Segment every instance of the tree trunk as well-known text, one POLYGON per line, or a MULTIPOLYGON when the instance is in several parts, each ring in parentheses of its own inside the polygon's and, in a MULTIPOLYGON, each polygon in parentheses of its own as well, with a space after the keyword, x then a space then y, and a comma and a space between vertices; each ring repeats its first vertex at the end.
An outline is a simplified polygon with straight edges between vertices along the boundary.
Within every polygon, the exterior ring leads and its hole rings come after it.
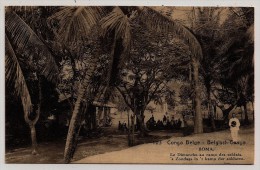
POLYGON ((129 131, 130 135, 129 138, 130 136, 129 141, 129 146, 134 146, 134 142, 135 138, 134 140, 135 125, 134 123, 135 117, 133 114, 131 117, 131 129, 129 131))
POLYGON ((189 65, 189 80, 191 83, 192 79, 192 67, 190 63, 189 65))
POLYGON ((28 117, 28 116, 29 115, 25 116, 25 120, 28 125, 29 125, 30 129, 31 136, 32 150, 32 154, 34 155, 38 154, 37 147, 37 141, 36 132, 35 125, 37 122, 39 118, 39 113, 37 110, 37 113, 35 114, 37 114, 35 119, 34 120, 30 120, 28 117))
POLYGON ((221 111, 222 109, 223 117, 223 125, 228 124, 229 113, 234 109, 236 105, 229 105, 231 106, 227 109, 223 108, 220 107, 221 111))
POLYGON ((218 120, 218 116, 217 111, 216 104, 214 104, 214 116, 215 120, 218 120))
POLYGON ((24 116, 25 122, 29 125, 30 129, 31 136, 32 148, 32 154, 34 155, 38 154, 37 147, 37 139, 35 126, 39 118, 41 110, 42 93, 41 84, 41 78, 39 75, 38 79, 39 78, 38 82, 39 94, 39 102, 37 106, 37 110, 35 112, 36 114, 34 119, 32 121, 29 117, 29 115, 27 112, 24 116))
MULTIPOLYGON (((70 120, 68 132, 65 146, 64 155, 64 162, 66 163, 70 163, 71 159, 72 159, 76 149, 77 144, 77 140, 81 125, 82 112, 82 108, 83 104, 87 106, 83 106, 86 107, 85 110, 88 110, 89 102, 90 101, 92 100, 91 95, 89 84, 90 77, 91 77, 95 69, 95 65, 93 65, 87 69, 85 73, 85 76, 83 80, 79 85, 78 89, 77 100, 76 100, 72 114, 71 120, 70 120), (88 97, 87 101, 83 103, 83 100, 84 96, 88 97)), ((98 62, 92 61, 93 64, 95 64, 98 62)))
POLYGON ((199 65, 197 59, 193 58, 192 59, 192 63, 194 72, 193 77, 194 75, 194 88, 195 96, 194 94, 195 100, 194 98, 195 106, 195 116, 194 129, 194 133, 203 133, 203 124, 201 112, 201 102, 200 95, 199 78, 199 65))
POLYGON ((145 127, 143 117, 142 115, 141 120, 139 120, 140 122, 140 136, 143 137, 146 135, 145 127))
POLYGON ((241 121, 243 121, 243 113, 244 111, 242 107, 240 107, 241 111, 241 121))
POLYGON ((142 137, 146 135, 145 134, 144 121, 143 114, 140 112, 142 111, 138 111, 134 114, 137 115, 136 118, 137 129, 140 133, 140 137, 141 135, 142 137))
POLYGON ((207 91, 208 95, 207 93, 208 101, 208 114, 211 122, 211 126, 213 131, 216 131, 215 120, 214 121, 214 116, 212 108, 211 100, 210 93, 211 93, 210 90, 211 87, 209 86, 207 87, 207 91))
POLYGON ((37 149, 37 144, 36 133, 35 124, 30 124, 31 137, 32 145, 32 154, 34 155, 38 154, 37 149))
POLYGON ((94 112, 92 112, 92 123, 93 129, 94 131, 97 127, 96 118, 96 111, 94 112))
POLYGON ((247 108, 247 104, 246 101, 243 105, 244 109, 245 119, 244 118, 244 122, 247 126, 249 123, 248 115, 247 108))
POLYGON ((136 114, 135 112, 136 118, 136 130, 139 131, 141 130, 141 123, 140 119, 141 119, 139 114, 136 114))
POLYGON ((79 122, 81 115, 80 110, 83 97, 86 91, 86 87, 85 87, 81 84, 79 88, 79 92, 74 108, 70 122, 66 142, 64 154, 64 161, 65 163, 69 163, 73 157, 76 147, 77 143, 78 131, 80 126, 79 122))
MULTIPOLYGON (((129 127, 130 120, 129 120, 130 118, 129 118, 129 112, 127 111, 127 117, 128 117, 128 146, 131 146, 131 139, 130 139, 130 136, 131 136, 131 129, 129 127)), ((121 112, 122 113, 122 112, 121 112)), ((122 114, 121 114, 122 115, 122 114)))

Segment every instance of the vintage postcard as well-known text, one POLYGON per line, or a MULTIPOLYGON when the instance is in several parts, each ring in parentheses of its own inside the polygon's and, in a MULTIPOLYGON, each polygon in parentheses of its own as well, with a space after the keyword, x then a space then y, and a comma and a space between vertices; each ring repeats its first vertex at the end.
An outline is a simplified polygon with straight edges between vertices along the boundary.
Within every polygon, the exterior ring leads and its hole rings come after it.
POLYGON ((163 6, 22 6, 9 6, 4 7, 5 33, 4 37, 5 49, 5 120, 4 124, 5 132, 5 164, 62 164, 66 163, 79 164, 183 164, 235 165, 242 164, 251 165, 255 164, 255 71, 254 49, 255 11, 254 6, 163 6))

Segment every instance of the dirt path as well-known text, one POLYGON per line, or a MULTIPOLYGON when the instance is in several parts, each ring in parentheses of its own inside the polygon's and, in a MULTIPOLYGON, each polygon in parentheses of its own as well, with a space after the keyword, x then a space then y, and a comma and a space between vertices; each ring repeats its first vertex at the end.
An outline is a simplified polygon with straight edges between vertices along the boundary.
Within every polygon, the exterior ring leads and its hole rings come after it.
POLYGON ((160 142, 140 145, 119 151, 116 151, 87 157, 73 163, 153 163, 188 164, 253 164, 254 160, 254 130, 251 126, 251 128, 244 128, 240 129, 239 134, 240 139, 238 143, 233 143, 229 140, 231 139, 229 130, 211 133, 198 134, 184 137, 173 137, 169 139, 163 140, 160 142))

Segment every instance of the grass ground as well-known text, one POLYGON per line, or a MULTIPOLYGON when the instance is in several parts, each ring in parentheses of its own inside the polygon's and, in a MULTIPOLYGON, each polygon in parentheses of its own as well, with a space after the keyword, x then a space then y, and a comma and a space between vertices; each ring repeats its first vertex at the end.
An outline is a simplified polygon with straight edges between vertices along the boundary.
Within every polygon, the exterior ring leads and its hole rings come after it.
MULTIPOLYGON (((65 139, 60 139, 60 140, 49 142, 43 142, 38 144, 38 148, 39 154, 37 155, 32 155, 30 146, 19 148, 6 150, 6 163, 30 164, 32 163, 36 164, 53 163, 63 163, 63 155, 65 144, 65 139)), ((114 131, 115 129, 111 130, 110 128, 107 128, 103 131, 107 132, 104 135, 98 138, 80 138, 76 152, 72 161, 76 161, 87 157, 99 154, 127 149, 128 147, 127 139, 127 135, 122 133, 115 133, 114 131)), ((153 142, 169 138, 174 135, 179 136, 182 134, 178 133, 174 133, 166 131, 159 132, 152 132, 148 137, 144 138, 140 138, 136 139, 136 144, 141 144, 153 142)))

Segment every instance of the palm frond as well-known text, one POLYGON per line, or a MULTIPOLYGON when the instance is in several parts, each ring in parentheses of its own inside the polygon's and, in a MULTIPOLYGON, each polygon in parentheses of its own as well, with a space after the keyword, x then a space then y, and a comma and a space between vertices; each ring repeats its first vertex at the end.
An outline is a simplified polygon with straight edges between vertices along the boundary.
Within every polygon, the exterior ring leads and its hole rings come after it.
POLYGON ((120 8, 121 7, 115 7, 112 12, 105 17, 101 19, 100 23, 104 33, 105 34, 114 30, 116 39, 122 38, 123 42, 124 49, 127 50, 130 48, 131 34, 131 26, 130 21, 127 15, 126 16, 120 8))
POLYGON ((172 33, 177 36, 177 38, 184 40, 187 45, 189 46, 190 50, 194 56, 198 59, 202 57, 202 50, 200 44, 196 38, 189 29, 180 24, 172 19, 165 16, 157 11, 152 9, 148 7, 143 7, 140 13, 140 17, 142 21, 148 28, 160 33, 172 33))
POLYGON ((28 88, 21 68, 17 57, 6 35, 5 37, 5 42, 6 56, 5 60, 6 68, 6 76, 7 82, 14 83, 15 93, 21 97, 22 104, 23 106, 24 114, 29 114, 31 111, 32 107, 32 103, 28 88))
POLYGON ((243 56, 241 57, 237 60, 233 62, 230 66, 229 70, 228 77, 233 80, 237 80, 241 78, 242 76, 251 74, 255 71, 253 69, 252 58, 249 58, 252 56, 243 56))
POLYGON ((228 52, 228 51, 231 47, 231 45, 232 47, 237 40, 237 37, 231 37, 228 39, 220 45, 217 49, 219 51, 218 55, 221 56, 228 52))
POLYGON ((253 59, 254 47, 254 24, 252 24, 242 35, 240 34, 234 37, 231 37, 227 42, 228 45, 222 45, 222 50, 220 53, 226 55, 226 57, 233 56, 235 56, 237 59, 230 64, 228 76, 233 80, 238 80, 242 76, 253 73, 254 71, 254 63, 253 59), (224 47, 225 50, 223 50, 224 47))
POLYGON ((59 41, 65 43, 76 43, 83 38, 89 34, 89 32, 93 26, 97 23, 101 17, 103 13, 103 8, 101 7, 86 7, 83 6, 79 7, 62 7, 60 11, 56 13, 47 20, 57 20, 59 24, 58 37, 59 41))
POLYGON ((128 55, 130 50, 131 36, 131 26, 130 21, 127 15, 124 14, 120 7, 114 7, 112 11, 106 16, 100 20, 102 30, 104 35, 111 33, 114 36, 113 41, 111 56, 110 65, 108 71, 108 73, 106 79, 108 88, 106 88, 105 95, 107 100, 110 95, 117 78, 119 69, 121 68, 125 60, 125 59, 128 55))
POLYGON ((23 19, 18 16, 15 12, 9 11, 11 12, 6 12, 6 18, 5 22, 6 26, 6 32, 12 45, 14 45, 18 51, 24 53, 25 51, 31 53, 28 55, 33 55, 35 58, 39 67, 38 66, 39 74, 40 74, 44 75, 48 80, 52 81, 56 81, 58 77, 58 73, 59 71, 54 59, 54 58, 46 46, 37 35, 30 27, 30 26, 25 23, 23 19), (39 55, 36 56, 34 53, 35 51, 31 49, 33 47, 39 49, 39 55))
MULTIPOLYGON (((103 31, 103 35, 109 34, 111 32, 114 37, 113 44, 113 48, 110 61, 111 63, 108 70, 108 75, 106 79, 107 83, 108 81, 108 86, 113 86, 115 85, 111 85, 115 83, 117 78, 118 72, 119 69, 122 68, 124 62, 130 51, 131 39, 131 26, 130 21, 127 15, 124 14, 120 7, 114 7, 112 11, 108 15, 101 19, 100 24, 103 31), (123 50, 120 49, 123 47, 123 50)), ((113 88, 109 87, 108 87, 105 92, 105 96, 110 96, 111 92, 113 88)))

